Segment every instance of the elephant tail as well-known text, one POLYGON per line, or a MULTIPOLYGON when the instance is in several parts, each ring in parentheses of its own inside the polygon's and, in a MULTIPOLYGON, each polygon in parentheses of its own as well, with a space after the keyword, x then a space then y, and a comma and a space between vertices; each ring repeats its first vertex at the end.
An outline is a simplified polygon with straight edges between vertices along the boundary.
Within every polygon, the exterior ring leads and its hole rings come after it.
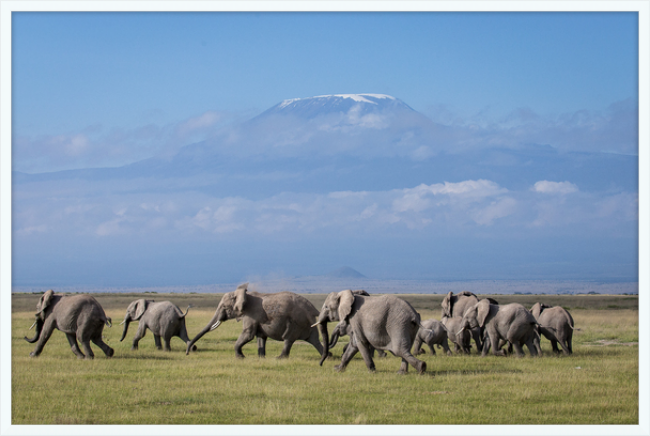
POLYGON ((106 324, 109 328, 112 327, 112 319, 110 317, 106 317, 106 321, 105 322, 106 324))
POLYGON ((192 307, 191 304, 189 305, 188 306, 185 313, 180 315, 180 318, 184 318, 187 314, 188 313, 190 308, 192 307))

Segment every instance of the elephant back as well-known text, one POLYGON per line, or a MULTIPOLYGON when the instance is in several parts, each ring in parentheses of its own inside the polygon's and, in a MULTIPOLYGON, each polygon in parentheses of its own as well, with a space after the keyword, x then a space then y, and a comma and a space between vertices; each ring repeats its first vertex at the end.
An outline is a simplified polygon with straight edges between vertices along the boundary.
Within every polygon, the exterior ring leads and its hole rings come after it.
POLYGON ((62 297, 56 305, 53 310, 56 317, 57 325, 60 330, 66 332, 73 332, 77 330, 78 325, 83 325, 87 323, 100 325, 104 325, 108 319, 103 308, 95 298, 89 295, 82 294, 62 297))
POLYGON ((299 323, 307 323, 311 326, 318 317, 320 312, 309 300, 302 296, 292 292, 284 291, 285 292, 266 294, 258 294, 262 299, 262 304, 268 316, 284 315, 289 317, 299 323))

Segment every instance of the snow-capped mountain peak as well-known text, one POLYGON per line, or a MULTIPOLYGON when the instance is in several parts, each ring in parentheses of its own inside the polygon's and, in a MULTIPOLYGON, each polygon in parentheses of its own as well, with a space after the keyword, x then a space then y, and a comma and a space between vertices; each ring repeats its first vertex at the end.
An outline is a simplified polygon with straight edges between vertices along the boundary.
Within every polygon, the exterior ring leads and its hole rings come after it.
POLYGON ((285 100, 260 115, 260 117, 272 115, 287 115, 296 116, 302 118, 314 118, 323 115, 335 113, 346 114, 352 111, 357 114, 362 113, 369 113, 388 112, 404 110, 413 111, 411 108, 400 100, 392 96, 383 94, 336 94, 332 95, 325 95, 303 98, 294 98, 285 100))

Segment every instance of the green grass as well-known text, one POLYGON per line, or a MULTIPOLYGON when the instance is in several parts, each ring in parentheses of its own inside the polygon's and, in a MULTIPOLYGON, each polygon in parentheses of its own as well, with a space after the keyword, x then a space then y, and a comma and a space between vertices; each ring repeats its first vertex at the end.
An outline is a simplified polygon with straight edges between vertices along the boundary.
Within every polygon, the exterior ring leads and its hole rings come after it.
MULTIPOLYGON (((318 367, 319 355, 311 345, 297 341, 289 359, 277 360, 283 344, 269 339, 266 359, 258 359, 255 340, 244 347, 245 360, 235 359, 233 346, 242 324, 230 320, 197 342, 199 351, 186 357, 181 339, 172 339, 172 352, 156 351, 150 331, 141 341, 138 352, 129 350, 136 326, 132 326, 124 342, 118 342, 122 331, 118 325, 129 302, 139 296, 97 296, 116 326, 104 330, 107 343, 115 349, 115 356, 109 360, 93 345, 97 357, 92 361, 78 360, 70 350, 64 334, 55 331, 40 357, 28 358, 33 346, 22 339, 31 324, 38 295, 14 295, 12 321, 12 424, 638 424, 638 312, 632 304, 598 296, 568 297, 589 299, 588 309, 572 309, 578 331, 574 335, 574 356, 553 357, 549 342, 543 339, 544 358, 495 357, 428 355, 420 356, 428 365, 427 375, 419 376, 410 367, 408 375, 397 375, 401 360, 392 356, 375 360, 378 372, 369 374, 360 356, 356 356, 343 374, 332 369, 341 357, 342 343, 333 349, 334 357, 318 367), (625 305, 625 309, 606 308, 612 304, 625 305)), ((188 333, 193 336, 210 320, 220 296, 193 295, 150 296, 158 300, 171 299, 184 309, 188 303, 182 299, 194 299, 188 319, 188 333)), ((414 296, 412 302, 425 318, 439 318, 439 296, 414 296)), ((509 302, 520 296, 496 296, 502 304, 509 302)), ((559 301, 573 307, 573 301, 559 301)), ((308 296, 317 300, 325 296, 308 296)))

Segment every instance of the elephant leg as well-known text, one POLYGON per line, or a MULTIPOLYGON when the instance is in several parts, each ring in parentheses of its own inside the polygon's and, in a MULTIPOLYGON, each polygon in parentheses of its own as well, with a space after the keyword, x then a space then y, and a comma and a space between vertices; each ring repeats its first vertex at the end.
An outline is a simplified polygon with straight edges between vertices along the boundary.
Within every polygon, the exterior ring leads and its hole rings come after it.
POLYGON ((276 358, 281 359, 289 357, 290 353, 290 351, 294 342, 293 340, 287 340, 289 339, 285 340, 284 339, 284 343, 283 348, 281 354, 276 358))
POLYGON ((567 347, 569 351, 570 354, 574 353, 573 352, 572 347, 572 339, 571 335, 568 339, 567 337, 567 347))
POLYGON ((535 345, 534 340, 534 339, 530 338, 532 339, 528 339, 525 344, 528 349, 531 356, 533 357, 537 357, 538 355, 538 351, 535 345))
MULTIPOLYGON (((513 352, 513 344, 512 342, 508 342, 507 353, 508 354, 512 354, 513 352)), ((501 348, 506 343, 502 343, 500 340, 500 344, 499 348, 501 348)))
POLYGON ((444 339, 441 344, 442 347, 445 352, 448 356, 452 355, 452 353, 449 347, 447 339, 444 339))
POLYGON ((525 354, 519 341, 515 340, 511 342, 518 357, 524 357, 525 354))
POLYGON ((408 362, 403 358, 401 358, 400 370, 399 368, 398 373, 399 374, 407 374, 408 372, 408 362))
POLYGON ((114 350, 103 341, 100 333, 92 338, 92 342, 102 349, 106 356, 110 358, 114 355, 114 350))
POLYGON ((133 340, 131 351, 138 350, 138 344, 140 340, 141 339, 145 336, 146 332, 146 327, 144 323, 140 323, 133 340))
POLYGON ((355 341, 350 341, 347 346, 341 359, 341 363, 333 367, 339 372, 344 372, 347 366, 350 361, 359 350, 357 346, 355 341))
POLYGON ((37 343, 34 349, 30 354, 30 357, 36 357, 40 355, 45 345, 51 336, 54 330, 54 323, 48 318, 45 322, 41 331, 41 333, 37 343))
MULTIPOLYGON (((322 355, 323 351, 323 347, 320 341, 319 342, 319 337, 318 330, 313 328, 308 339, 307 338, 307 342, 311 344, 318 351, 319 355, 323 356, 322 355)), ((332 355, 328 352, 328 357, 332 355)))
POLYGON ((553 352, 557 354, 561 353, 558 347, 558 341, 555 339, 551 339, 551 343, 553 352))
POLYGON ((432 355, 435 356, 436 354, 433 342, 427 344, 430 350, 432 355))
POLYGON ((79 358, 83 359, 85 356, 80 350, 77 342, 76 337, 74 334, 66 333, 66 336, 71 347, 72 352, 79 358))
POLYGON ((407 350, 404 351, 397 355, 402 358, 402 365, 400 369, 399 373, 406 373, 408 366, 404 367, 404 363, 407 363, 414 367, 418 372, 418 374, 423 374, 426 370, 426 363, 416 358, 407 350))
POLYGON ((155 345, 158 350, 162 350, 161 336, 154 334, 154 337, 155 345))
POLYGON ((85 339, 87 340, 80 339, 80 341, 84 350, 86 355, 86 359, 90 360, 94 359, 94 354, 90 346, 90 340, 85 339))
POLYGON ((564 343, 568 341, 558 338, 558 342, 563 351, 564 355, 568 355, 572 354, 570 352, 567 344, 564 343))
MULTIPOLYGON (((179 337, 188 345, 191 341, 188 336, 185 324, 184 325, 184 321, 180 328, 179 337)), ((197 349, 196 345, 193 345, 192 350, 192 351, 196 351, 197 349)))
POLYGON ((164 350, 167 351, 171 351, 171 337, 165 337, 164 340, 164 350))
POLYGON ((477 348, 477 353, 481 353, 483 346, 483 344, 481 340, 480 329, 476 328, 471 330, 471 334, 476 344, 477 348))
POLYGON ((258 336, 257 338, 258 352, 258 357, 261 358, 265 358, 265 349, 267 338, 265 337, 258 336))
POLYGON ((243 358, 245 357, 242 352, 242 347, 246 344, 251 341, 255 338, 255 330, 251 328, 252 329, 246 329, 242 331, 235 344, 235 353, 237 358, 243 358))
MULTIPOLYGON (((492 351, 495 356, 505 356, 505 352, 504 351, 499 349, 499 338, 496 332, 497 331, 488 331, 491 347, 492 345, 492 351)), ((484 351, 482 355, 486 355, 485 351, 484 351)), ((485 350, 485 348, 487 347, 482 348, 485 350)))
POLYGON ((357 341, 357 345, 367 367, 370 372, 375 372, 375 365, 370 352, 371 348, 368 343, 358 343, 361 341, 357 341))
POLYGON ((424 354, 426 353, 421 347, 423 341, 422 340, 418 335, 415 339, 413 345, 413 354, 415 355, 424 354))
POLYGON ((491 341, 488 336, 483 343, 483 350, 482 348, 481 356, 486 356, 489 352, 491 348, 491 341))

